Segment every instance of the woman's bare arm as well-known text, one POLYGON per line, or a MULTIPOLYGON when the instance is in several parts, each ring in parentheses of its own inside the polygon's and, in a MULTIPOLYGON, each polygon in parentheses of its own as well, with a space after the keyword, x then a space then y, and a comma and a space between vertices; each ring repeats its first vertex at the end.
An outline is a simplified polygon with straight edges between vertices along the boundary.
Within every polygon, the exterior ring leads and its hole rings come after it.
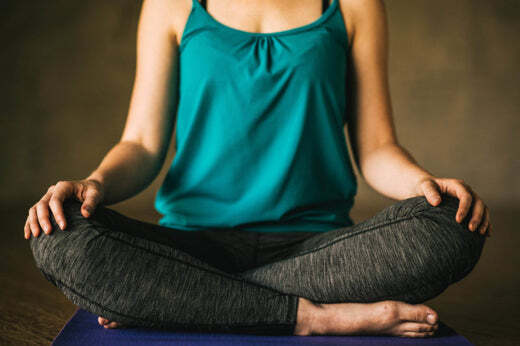
POLYGON ((130 198, 146 188, 157 176, 164 162, 173 130, 174 118, 177 102, 176 98, 177 78, 176 74, 177 54, 177 42, 172 29, 172 1, 164 0, 144 0, 139 20, 137 38, 137 65, 130 105, 125 127, 119 143, 110 150, 97 168, 87 179, 97 180, 104 186, 105 194, 102 204, 112 204, 130 198))
POLYGON ((370 186, 385 196, 399 200, 417 195, 416 186, 421 179, 432 176, 429 172, 419 166, 413 158, 398 142, 393 121, 392 110, 388 81, 388 29, 385 6, 382 0, 357 0, 348 2, 349 12, 353 19, 354 25, 354 31, 351 46, 351 63, 349 67, 352 79, 349 88, 355 88, 355 93, 351 96, 350 123, 348 127, 355 158, 361 174, 370 186))
POLYGON ((416 162, 409 152, 398 143, 393 120, 388 78, 388 26, 385 6, 382 0, 350 0, 347 5, 354 19, 354 32, 352 42, 352 58, 349 65, 352 79, 350 86, 354 86, 356 90, 350 94, 351 102, 349 131, 355 158, 361 173, 370 186, 385 196, 399 200, 416 196, 425 196, 429 203, 436 206, 442 201, 441 194, 448 194, 459 198, 459 206, 455 219, 460 223, 468 213, 472 213, 468 228, 483 234, 491 228, 489 209, 475 191, 461 179, 435 177, 416 162))
POLYGON ((176 95, 177 81, 176 70, 178 45, 174 27, 171 23, 181 21, 185 11, 172 8, 173 4, 177 7, 183 3, 169 0, 143 0, 139 22, 137 40, 137 65, 130 105, 125 127, 120 141, 106 155, 96 170, 83 180, 60 181, 50 186, 45 194, 29 209, 24 229, 24 235, 26 239, 39 236, 41 229, 47 234, 52 233, 51 212, 62 231, 68 226, 62 205, 65 200, 73 197, 82 203, 81 210, 83 217, 90 217, 97 205, 103 204, 107 205, 116 203, 137 194, 149 185, 157 175, 164 161, 173 130, 177 104, 176 95))

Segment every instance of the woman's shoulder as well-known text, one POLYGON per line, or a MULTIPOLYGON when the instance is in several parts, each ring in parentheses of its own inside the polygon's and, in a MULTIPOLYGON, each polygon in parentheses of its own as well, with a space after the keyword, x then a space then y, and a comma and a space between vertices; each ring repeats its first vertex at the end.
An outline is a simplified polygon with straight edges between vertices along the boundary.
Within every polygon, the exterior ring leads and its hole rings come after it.
POLYGON ((353 37, 363 23, 368 23, 368 27, 370 21, 382 21, 386 11, 385 5, 383 0, 337 0, 343 16, 345 20, 347 32, 349 33, 349 42, 352 42, 353 37))
POLYGON ((167 30, 171 33, 171 36, 177 38, 177 43, 179 43, 184 27, 191 10, 193 0, 144 0, 142 4, 143 10, 148 9, 148 11, 153 13, 157 20, 157 25, 159 22, 163 25, 167 26, 167 30))

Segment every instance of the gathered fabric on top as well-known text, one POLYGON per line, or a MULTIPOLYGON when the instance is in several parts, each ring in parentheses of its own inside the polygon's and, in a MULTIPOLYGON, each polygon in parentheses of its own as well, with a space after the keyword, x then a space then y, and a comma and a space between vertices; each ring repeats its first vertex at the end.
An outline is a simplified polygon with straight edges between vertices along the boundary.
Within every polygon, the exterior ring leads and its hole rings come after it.
POLYGON ((338 0, 334 0, 318 19, 306 25, 287 30, 269 33, 254 33, 233 28, 218 21, 196 0, 192 0, 192 7, 181 38, 178 63, 179 72, 178 105, 176 116, 175 156, 164 180, 155 197, 155 209, 163 215, 158 224, 182 230, 198 230, 236 227, 248 231, 271 232, 294 231, 312 231, 321 232, 352 225, 350 214, 357 188, 356 177, 352 168, 343 128, 347 119, 346 110, 347 64, 349 45, 343 17, 338 5, 338 0))

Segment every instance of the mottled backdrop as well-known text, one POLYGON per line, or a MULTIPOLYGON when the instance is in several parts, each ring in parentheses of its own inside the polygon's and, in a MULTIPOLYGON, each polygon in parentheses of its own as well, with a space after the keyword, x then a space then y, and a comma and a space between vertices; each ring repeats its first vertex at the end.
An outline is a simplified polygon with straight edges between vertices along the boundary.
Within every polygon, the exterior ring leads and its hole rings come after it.
MULTIPOLYGON (((0 207, 4 210, 14 208, 27 208, 38 200, 50 184, 60 180, 84 178, 95 168, 105 154, 120 138, 128 108, 135 68, 135 43, 140 1, 57 1, 3 0, 0 6, 0 57, 2 72, 0 80, 2 157, 0 176, 0 207)), ((520 47, 518 36, 520 29, 520 2, 516 0, 437 0, 386 0, 390 29, 390 79, 395 121, 400 140, 424 166, 438 176, 463 178, 479 193, 492 209, 518 206, 520 199, 520 77, 518 70, 520 47)), ((171 145, 169 155, 160 175, 151 186, 137 196, 113 207, 130 213, 137 212, 150 220, 156 220, 152 201, 174 153, 171 145)), ((354 213, 361 208, 388 205, 391 201, 374 192, 361 180, 354 213)))
MULTIPOLYGON (((519 298, 520 236, 518 229, 518 217, 520 210, 520 75, 517 69, 520 58, 520 0, 386 0, 390 29, 390 77, 395 119, 400 140, 425 167, 437 175, 463 178, 479 192, 490 207, 495 233, 488 241, 479 263, 470 275, 427 304, 438 312, 443 321, 477 345, 520 345, 520 302, 519 298)), ((76 308, 61 292, 44 279, 35 266, 27 241, 23 239, 23 226, 28 208, 37 201, 50 185, 62 179, 83 179, 97 166, 105 154, 120 138, 128 109, 135 68, 136 30, 141 1, 119 0, 51 0, 1 0, 0 5, 0 136, 2 143, 0 150, 0 217, 2 221, 0 245, 0 344, 49 344, 76 308)), ((168 160, 157 180, 138 196, 112 207, 132 216, 155 223, 158 215, 153 209, 153 198, 173 156, 171 145, 168 160)), ((352 214, 355 222, 369 217, 392 202, 373 191, 360 179, 359 193, 352 214)))

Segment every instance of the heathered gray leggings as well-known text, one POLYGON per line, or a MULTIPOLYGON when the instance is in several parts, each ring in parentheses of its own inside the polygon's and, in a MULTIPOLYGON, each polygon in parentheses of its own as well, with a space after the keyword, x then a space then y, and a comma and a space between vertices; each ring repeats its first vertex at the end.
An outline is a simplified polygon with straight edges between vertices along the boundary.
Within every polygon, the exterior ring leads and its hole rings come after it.
POLYGON ((184 331, 268 334, 294 334, 299 296, 304 297, 318 303, 361 302, 398 300, 414 304, 423 302, 440 294, 451 284, 460 280, 472 270, 480 257, 486 237, 467 229, 470 213, 460 225, 455 221, 458 199, 444 194, 440 206, 431 206, 423 196, 398 201, 370 218, 353 226, 322 232, 259 233, 230 228, 199 231, 177 230, 129 218, 107 207, 99 206, 88 220, 80 214, 80 203, 72 199, 65 201, 64 208, 68 222, 67 231, 60 231, 52 215, 53 234, 31 237, 30 244, 36 264, 46 278, 56 286, 75 304, 93 313, 129 326, 139 326, 184 331))

